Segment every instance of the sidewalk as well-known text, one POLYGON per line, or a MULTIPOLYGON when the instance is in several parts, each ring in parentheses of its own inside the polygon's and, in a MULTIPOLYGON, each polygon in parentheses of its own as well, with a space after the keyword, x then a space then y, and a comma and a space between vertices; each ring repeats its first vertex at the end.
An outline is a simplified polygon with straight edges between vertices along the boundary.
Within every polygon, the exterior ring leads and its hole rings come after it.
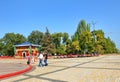
MULTIPOLYGON (((32 70, 26 73, 18 75, 17 76, 4 79, 1 79, 0 82, 120 82, 120 55, 102 55, 104 56, 94 57, 89 57, 71 58, 53 59, 48 59, 48 66, 42 67, 38 67, 38 65, 39 61, 38 61, 31 65, 33 66, 32 70)), ((16 67, 20 68, 18 67, 22 68, 21 65, 22 64, 24 64, 23 66, 24 69, 24 65, 26 66, 26 60, 18 60, 12 59, 14 60, 10 60, 4 61, 5 60, 0 60, 0 62, 7 63, 18 63, 19 65, 16 67), (19 64, 20 62, 21 64, 19 64)), ((6 70, 11 69, 9 68, 5 70, 8 71, 6 70)))
POLYGON ((32 69, 32 66, 24 64, 18 63, 0 63, 0 79, 1 79, 14 76, 20 74, 24 73, 32 69))

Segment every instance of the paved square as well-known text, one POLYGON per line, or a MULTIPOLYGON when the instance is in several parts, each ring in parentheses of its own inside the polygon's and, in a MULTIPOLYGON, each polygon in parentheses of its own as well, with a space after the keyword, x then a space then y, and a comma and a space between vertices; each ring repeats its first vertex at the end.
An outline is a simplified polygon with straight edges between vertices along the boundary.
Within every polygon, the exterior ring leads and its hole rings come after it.
MULTIPOLYGON (((45 67, 38 67, 38 61, 33 64, 33 69, 31 71, 24 74, 12 77, 6 79, 2 79, 0 82, 120 82, 120 55, 112 55, 106 56, 108 55, 102 55, 104 56, 94 57, 73 58, 57 59, 48 59, 48 61, 49 65, 45 67)), ((26 60, 13 60, 15 59, 6 61, 7 62, 26 63, 26 60)), ((4 62, 4 60, 0 60, 0 62, 4 62)))

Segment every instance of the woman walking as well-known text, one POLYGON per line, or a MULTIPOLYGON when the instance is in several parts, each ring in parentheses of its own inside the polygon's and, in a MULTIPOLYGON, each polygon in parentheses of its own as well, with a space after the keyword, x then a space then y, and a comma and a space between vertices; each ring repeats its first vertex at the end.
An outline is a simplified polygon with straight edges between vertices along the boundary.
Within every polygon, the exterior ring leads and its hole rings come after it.
POLYGON ((47 60, 48 58, 48 56, 46 52, 44 59, 45 66, 49 65, 48 64, 47 60))

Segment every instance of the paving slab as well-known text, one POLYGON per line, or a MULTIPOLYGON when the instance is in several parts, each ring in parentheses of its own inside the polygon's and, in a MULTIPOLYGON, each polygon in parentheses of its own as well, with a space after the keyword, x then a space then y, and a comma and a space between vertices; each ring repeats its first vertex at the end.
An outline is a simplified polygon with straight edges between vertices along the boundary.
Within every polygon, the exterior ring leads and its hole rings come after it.
MULTIPOLYGON (((32 66, 30 65, 28 65, 20 63, 18 63, 14 62, 16 63, 11 62, 13 63, 9 63, 3 62, 5 63, 1 62, 0 63, 0 81, 2 79, 11 77, 17 75, 22 74, 32 69, 32 66)), ((1 60, 4 61, 6 60, 1 60)), ((12 61, 12 60, 11 59, 11 61, 12 61)), ((13 59, 13 61, 14 61, 14 60, 13 59)))
MULTIPOLYGON (((92 57, 76 58, 72 58, 54 59, 48 59, 48 61, 49 65, 44 67, 38 67, 38 65, 39 61, 34 62, 36 63, 31 64, 33 67, 34 68, 30 71, 26 73, 13 77, 12 77, 5 79, 1 80, 0 82, 120 82, 120 55, 102 55, 98 57, 92 57)), ((26 60, 18 60, 20 61, 13 60, 9 60, 9 62, 14 62, 18 63, 16 62, 26 64, 26 60)), ((0 62, 2 62, 1 59, 0 62)))

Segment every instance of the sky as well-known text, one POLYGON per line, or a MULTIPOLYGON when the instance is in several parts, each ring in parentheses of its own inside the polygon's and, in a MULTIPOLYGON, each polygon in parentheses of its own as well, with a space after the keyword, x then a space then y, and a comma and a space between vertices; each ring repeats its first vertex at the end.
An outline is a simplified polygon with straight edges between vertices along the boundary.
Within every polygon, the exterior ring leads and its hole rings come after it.
POLYGON ((94 30, 102 29, 104 32, 106 37, 110 37, 112 41, 114 41, 118 49, 119 48, 120 50, 120 39, 119 35, 120 31, 119 25, 120 27, 120 0, 0 0, 0 38, 4 37, 5 33, 18 33, 23 35, 26 37, 28 37, 32 31, 38 30, 42 32, 44 32, 46 31, 46 27, 48 27, 50 33, 61 32, 67 32, 71 36, 74 34, 77 28, 78 23, 83 19, 87 22, 85 23, 90 23, 91 25, 91 32, 93 29, 96 29, 94 30), (92 22, 96 23, 95 24, 95 28, 94 28, 93 27, 92 22))

